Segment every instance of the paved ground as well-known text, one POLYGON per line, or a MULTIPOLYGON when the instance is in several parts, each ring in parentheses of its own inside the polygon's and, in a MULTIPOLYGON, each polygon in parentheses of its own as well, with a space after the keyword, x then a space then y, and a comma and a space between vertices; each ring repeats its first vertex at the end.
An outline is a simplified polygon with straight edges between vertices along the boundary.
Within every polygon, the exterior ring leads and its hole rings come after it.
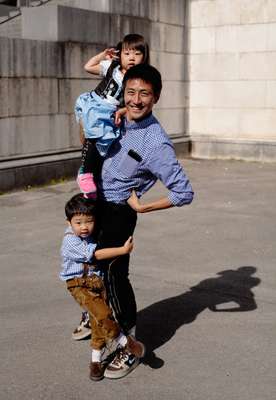
MULTIPOLYGON (((0 240, 1 351, 0 400, 48 400, 124 399, 167 400, 272 400, 276 398, 276 243, 276 165, 238 162, 185 160, 184 164, 193 184, 196 196, 192 205, 140 216, 135 238, 135 250, 132 258, 131 277, 136 293, 139 310, 139 337, 146 342, 149 354, 144 363, 123 380, 111 381, 106 379, 98 383, 88 380, 88 366, 90 355, 89 341, 75 342, 71 341, 71 331, 79 320, 80 312, 57 277, 59 266, 59 248, 65 225, 63 214, 64 203, 77 190, 74 182, 0 196, 1 233, 0 240)), ((159 185, 148 195, 154 199, 163 190, 159 185)))

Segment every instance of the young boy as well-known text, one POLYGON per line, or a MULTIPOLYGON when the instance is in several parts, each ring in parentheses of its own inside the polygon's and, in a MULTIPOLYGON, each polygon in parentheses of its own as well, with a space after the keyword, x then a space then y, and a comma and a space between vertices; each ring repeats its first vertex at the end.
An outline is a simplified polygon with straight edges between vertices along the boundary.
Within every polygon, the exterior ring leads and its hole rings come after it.
POLYGON ((104 366, 101 359, 102 353, 107 343, 114 340, 118 347, 124 348, 132 354, 140 358, 144 356, 145 348, 142 343, 137 341, 131 336, 126 336, 122 333, 118 323, 114 320, 111 309, 108 304, 104 285, 100 272, 92 263, 97 260, 112 259, 122 255, 128 254, 132 251, 133 247, 132 237, 129 237, 123 246, 119 247, 96 250, 96 242, 92 235, 95 231, 95 219, 96 209, 94 200, 85 198, 82 193, 72 197, 67 203, 65 207, 65 212, 69 226, 66 230, 61 249, 62 263, 62 269, 60 273, 61 280, 66 281, 67 288, 71 294, 81 307, 89 313, 93 333, 91 341, 92 351, 92 359, 90 365, 90 379, 96 381, 101 380, 104 376, 104 366))

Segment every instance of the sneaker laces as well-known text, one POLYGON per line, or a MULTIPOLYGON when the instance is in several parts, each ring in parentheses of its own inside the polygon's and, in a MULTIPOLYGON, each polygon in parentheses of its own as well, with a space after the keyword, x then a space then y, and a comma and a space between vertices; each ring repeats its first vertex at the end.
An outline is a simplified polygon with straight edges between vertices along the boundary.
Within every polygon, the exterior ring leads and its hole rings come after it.
POLYGON ((89 314, 88 316, 87 312, 82 312, 82 317, 80 322, 80 326, 83 322, 83 324, 87 322, 89 319, 89 314))
POLYGON ((116 367, 120 365, 122 361, 126 361, 128 358, 128 353, 125 348, 124 346, 123 348, 119 348, 117 354, 111 364, 113 365, 111 366, 116 366, 116 367))

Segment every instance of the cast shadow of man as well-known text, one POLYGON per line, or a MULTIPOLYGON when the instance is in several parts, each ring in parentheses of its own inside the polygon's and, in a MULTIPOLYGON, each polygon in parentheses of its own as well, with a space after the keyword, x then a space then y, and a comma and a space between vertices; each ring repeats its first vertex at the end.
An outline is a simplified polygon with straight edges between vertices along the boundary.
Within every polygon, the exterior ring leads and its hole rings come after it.
POLYGON ((137 324, 137 335, 141 341, 145 343, 147 349, 147 353, 143 362, 153 368, 161 368, 165 361, 155 356, 154 350, 160 347, 172 338, 178 328, 185 324, 192 323, 203 310, 208 309, 214 312, 242 312, 255 310, 257 306, 253 293, 250 289, 260 284, 260 279, 252 276, 258 269, 252 266, 243 266, 235 270, 225 270, 217 273, 218 277, 207 279, 192 287, 186 292, 177 296, 165 299, 149 306, 138 313, 137 324))

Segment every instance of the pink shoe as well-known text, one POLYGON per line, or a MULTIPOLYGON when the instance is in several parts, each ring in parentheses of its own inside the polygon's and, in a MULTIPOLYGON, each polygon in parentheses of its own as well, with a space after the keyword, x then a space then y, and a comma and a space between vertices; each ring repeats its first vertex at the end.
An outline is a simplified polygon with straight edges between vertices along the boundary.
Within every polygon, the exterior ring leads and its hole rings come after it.
POLYGON ((95 184, 93 174, 91 173, 85 173, 83 174, 78 174, 77 178, 77 182, 82 193, 86 194, 84 195, 96 194, 97 190, 97 188, 95 184))

